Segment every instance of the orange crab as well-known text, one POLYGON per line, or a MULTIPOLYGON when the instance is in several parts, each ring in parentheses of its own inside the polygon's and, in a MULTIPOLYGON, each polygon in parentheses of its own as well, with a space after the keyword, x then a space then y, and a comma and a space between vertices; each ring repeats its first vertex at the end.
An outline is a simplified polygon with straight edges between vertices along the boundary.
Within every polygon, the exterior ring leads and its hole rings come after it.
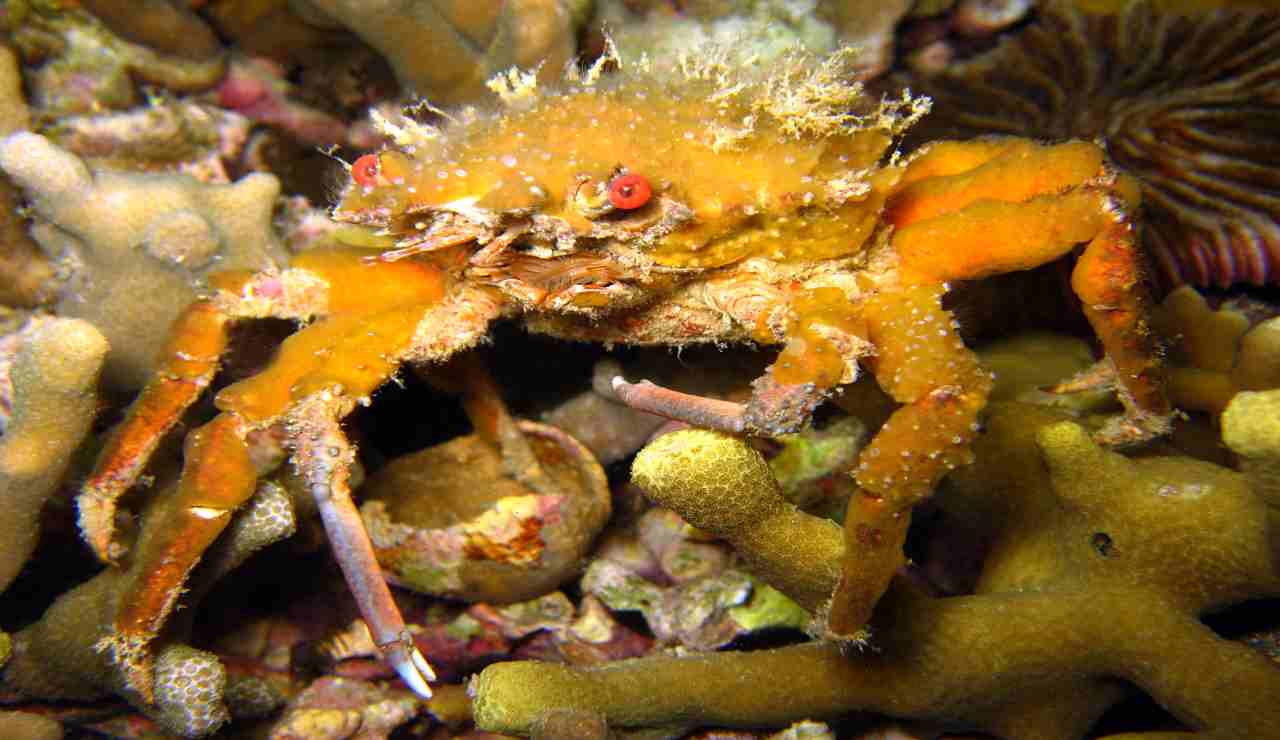
POLYGON ((1037 266, 1085 245, 1073 282, 1104 348, 1127 411, 1104 435, 1123 443, 1163 432, 1170 415, 1150 334, 1131 227, 1124 212, 1134 190, 1107 167, 1099 147, 1085 142, 1044 145, 1018 139, 938 143, 904 159, 892 151, 896 137, 928 108, 920 99, 870 100, 845 70, 851 54, 843 50, 821 61, 795 53, 761 76, 717 53, 658 72, 642 64, 601 76, 603 62, 547 91, 515 71, 492 83, 504 105, 494 112, 462 111, 439 130, 408 118, 380 121, 395 147, 358 159, 333 217, 348 224, 344 247, 302 254, 285 271, 223 274, 177 324, 167 361, 111 439, 79 500, 83 530, 94 550, 108 562, 120 554, 112 535, 116 500, 137 481, 158 441, 214 378, 230 322, 270 316, 306 322, 262 373, 225 388, 215 398, 221 414, 188 437, 179 508, 168 541, 151 550, 154 566, 116 618, 115 656, 146 689, 149 648, 192 566, 253 490, 257 474, 246 439, 262 430, 282 430, 296 467, 318 501, 333 547, 374 637, 407 684, 427 696, 430 674, 392 602, 347 487, 355 452, 338 423, 406 363, 428 369, 483 341, 491 321, 518 316, 531 330, 574 339, 641 344, 752 342, 785 345, 745 406, 681 395, 644 383, 613 382, 620 397, 632 404, 704 425, 758 434, 784 433, 803 424, 816 405, 867 363, 882 387, 903 404, 862 453, 846 525, 848 557, 826 621, 828 635, 853 638, 901 560, 910 509, 950 469, 964 463, 991 383, 940 304, 948 283, 1037 266))

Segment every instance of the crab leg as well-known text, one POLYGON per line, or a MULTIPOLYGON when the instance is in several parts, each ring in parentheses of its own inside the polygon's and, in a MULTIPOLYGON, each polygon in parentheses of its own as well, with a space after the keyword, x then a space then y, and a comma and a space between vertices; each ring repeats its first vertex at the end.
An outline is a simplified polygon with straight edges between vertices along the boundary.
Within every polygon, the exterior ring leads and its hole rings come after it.
POLYGON ((288 421, 290 444, 294 449, 296 466, 317 504, 333 552, 375 642, 407 685, 425 699, 433 695, 427 681, 436 679, 433 670, 417 648, 393 599, 376 559, 373 548, 351 496, 349 485, 351 467, 355 460, 355 451, 341 429, 338 420, 347 414, 354 404, 350 399, 324 391, 298 403, 288 421))
POLYGON ((155 380, 149 383, 131 407, 127 418, 112 434, 77 500, 81 532, 99 559, 106 562, 114 562, 124 553, 124 546, 113 541, 116 502, 138 480, 145 465, 162 439, 211 382, 219 367, 219 358, 226 346, 228 317, 206 300, 191 305, 175 322, 155 380))
POLYGON ((632 383, 619 376, 612 377, 611 389, 619 401, 630 407, 702 428, 713 429, 731 434, 778 435, 796 432, 807 422, 814 410, 830 395, 828 390, 811 383, 795 384, 778 383, 770 374, 753 381, 752 400, 746 404, 694 395, 662 387, 647 380, 632 383))
POLYGON ((460 394, 464 410, 476 433, 499 451, 506 474, 532 490, 548 495, 555 495, 559 490, 543 470, 528 439, 520 429, 517 421, 511 414, 487 367, 474 350, 459 354, 443 366, 420 369, 430 381, 446 390, 460 394))
POLYGON ((903 548, 913 506, 928 496, 945 473, 972 460, 969 444, 977 429, 976 418, 985 404, 992 380, 954 330, 952 317, 941 305, 942 287, 933 285, 912 287, 871 296, 859 307, 878 352, 870 362, 878 383, 894 399, 905 404, 892 414, 861 454, 855 476, 860 489, 849 500, 845 521, 845 559, 828 617, 828 627, 835 637, 858 638, 877 602, 904 561, 903 548))
POLYGON ((1082 141, 1046 147, 1023 141, 997 150, 985 143, 969 144, 954 142, 937 145, 908 166, 908 183, 890 198, 885 217, 897 227, 890 244, 901 261, 901 280, 908 284, 966 280, 1035 267, 1067 254, 1078 244, 1088 243, 1073 273, 1072 284, 1115 372, 1126 415, 1099 432, 1100 442, 1126 445, 1167 432, 1172 411, 1164 390, 1157 343, 1145 321, 1150 306, 1141 278, 1141 258, 1120 196, 1137 197, 1132 181, 1108 173, 1099 147, 1082 141), (979 166, 959 172, 944 169, 950 159, 979 166), (941 167, 949 176, 930 180, 922 177, 941 167), (912 171, 921 167, 920 179, 912 171))
POLYGON ((130 569, 139 574, 121 603, 115 618, 115 633, 110 642, 117 663, 123 667, 130 684, 151 702, 153 683, 152 657, 149 646, 161 630, 183 592, 182 585, 205 551, 224 530, 234 511, 253 495, 258 478, 236 416, 223 414, 188 435, 185 446, 185 464, 175 496, 164 503, 166 527, 139 543, 137 558, 130 569))
MULTIPOLYGON (((1075 266, 1071 285, 1083 302, 1085 315, 1105 348, 1107 357, 1115 370, 1120 398, 1126 409, 1125 416, 1113 420, 1098 433, 1100 441, 1112 445, 1121 445, 1144 441, 1169 431, 1172 411, 1165 389, 1158 342, 1146 321, 1150 306, 1141 282, 1138 252, 1129 223, 1118 214, 1089 244, 1075 266)), ((1108 213, 1120 213, 1112 204, 1108 203, 1108 213)))

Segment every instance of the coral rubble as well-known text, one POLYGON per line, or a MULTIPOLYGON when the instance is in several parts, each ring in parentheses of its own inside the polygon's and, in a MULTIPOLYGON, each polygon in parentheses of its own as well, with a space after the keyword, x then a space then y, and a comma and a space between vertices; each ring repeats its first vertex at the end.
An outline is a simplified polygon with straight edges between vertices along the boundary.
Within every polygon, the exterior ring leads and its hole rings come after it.
MULTIPOLYGON (((176 92, 193 92, 211 88, 225 72, 225 52, 208 37, 184 36, 181 54, 173 54, 122 38, 93 15, 74 7, 62 8, 55 4, 17 2, 8 4, 6 15, 0 15, 0 31, 10 31, 13 45, 29 64, 23 67, 33 106, 42 118, 90 112, 104 108, 126 109, 145 101, 139 84, 155 85, 176 92)), ((124 12, 123 4, 104 1, 102 7, 113 6, 124 12)), ((142 26, 125 23, 122 27, 141 30, 142 26)))
POLYGON ((520 484, 504 473, 500 451, 477 436, 458 437, 446 444, 394 460, 364 485, 365 502, 361 511, 379 559, 398 584, 429 593, 492 603, 523 601, 551 591, 578 571, 581 560, 610 516, 609 493, 603 471, 582 445, 556 428, 521 421, 520 430, 529 439, 545 473, 555 482, 545 493, 520 484))

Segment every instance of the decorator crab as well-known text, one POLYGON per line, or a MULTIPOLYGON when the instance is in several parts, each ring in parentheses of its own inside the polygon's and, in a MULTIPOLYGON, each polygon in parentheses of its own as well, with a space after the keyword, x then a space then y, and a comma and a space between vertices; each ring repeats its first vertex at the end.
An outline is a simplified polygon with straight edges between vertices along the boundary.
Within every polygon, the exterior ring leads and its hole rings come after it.
POLYGON ((491 321, 519 317, 531 330, 570 339, 639 344, 754 342, 784 347, 745 405, 680 395, 647 383, 613 382, 625 402, 701 425, 760 435, 794 431, 832 390, 855 379, 861 362, 901 405, 861 455, 846 524, 847 561, 825 617, 829 636, 854 638, 898 565, 911 508, 949 470, 964 463, 991 383, 940 303, 948 283, 1037 266, 1085 245, 1072 280, 1103 346, 1127 412, 1101 434, 1119 443, 1161 433, 1170 417, 1146 316, 1132 231, 1123 207, 1135 191, 1107 167, 1099 147, 1082 141, 1048 145, 1016 139, 936 143, 905 159, 892 151, 899 134, 928 109, 922 99, 869 100, 846 70, 851 54, 843 50, 824 60, 792 54, 765 76, 716 53, 660 73, 643 63, 602 76, 615 54, 548 91, 514 71, 490 83, 503 104, 489 113, 465 109, 439 128, 404 119, 380 121, 395 147, 358 158, 332 217, 345 224, 344 247, 303 253, 286 269, 257 274, 223 273, 176 324, 170 354, 105 449, 79 500, 83 530, 98 556, 111 562, 122 552, 113 539, 114 502, 136 482, 158 441, 214 378, 231 323, 266 316, 302 323, 262 373, 224 388, 215 398, 221 414, 189 435, 180 487, 183 504, 145 582, 124 600, 109 647, 142 691, 149 687, 149 648, 193 565, 252 491, 259 473, 246 440, 263 430, 281 430, 298 471, 318 503, 335 552, 375 639, 405 681, 424 696, 431 674, 391 600, 347 486, 356 455, 339 422, 406 364, 430 368, 483 341, 491 321))

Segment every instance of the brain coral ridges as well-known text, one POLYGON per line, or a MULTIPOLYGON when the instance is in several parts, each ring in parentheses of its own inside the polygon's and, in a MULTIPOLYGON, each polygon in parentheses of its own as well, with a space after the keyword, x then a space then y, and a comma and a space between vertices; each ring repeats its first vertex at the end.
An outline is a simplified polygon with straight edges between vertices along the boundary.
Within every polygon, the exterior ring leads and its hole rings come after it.
POLYGON ((1280 16, 1273 11, 1222 9, 1178 12, 1161 9, 1150 2, 1133 2, 1114 12, 1090 14, 1073 3, 1052 0, 1042 6, 1037 20, 987 54, 930 78, 910 80, 912 87, 935 98, 935 113, 916 134, 928 139, 945 130, 947 136, 979 134, 1021 135, 1054 140, 1077 138, 1102 140, 1113 163, 1140 180, 1144 205, 1144 241, 1166 283, 1228 286, 1236 283, 1273 284, 1280 280, 1280 149, 1280 90, 1274 82, 1280 73, 1280 16))

